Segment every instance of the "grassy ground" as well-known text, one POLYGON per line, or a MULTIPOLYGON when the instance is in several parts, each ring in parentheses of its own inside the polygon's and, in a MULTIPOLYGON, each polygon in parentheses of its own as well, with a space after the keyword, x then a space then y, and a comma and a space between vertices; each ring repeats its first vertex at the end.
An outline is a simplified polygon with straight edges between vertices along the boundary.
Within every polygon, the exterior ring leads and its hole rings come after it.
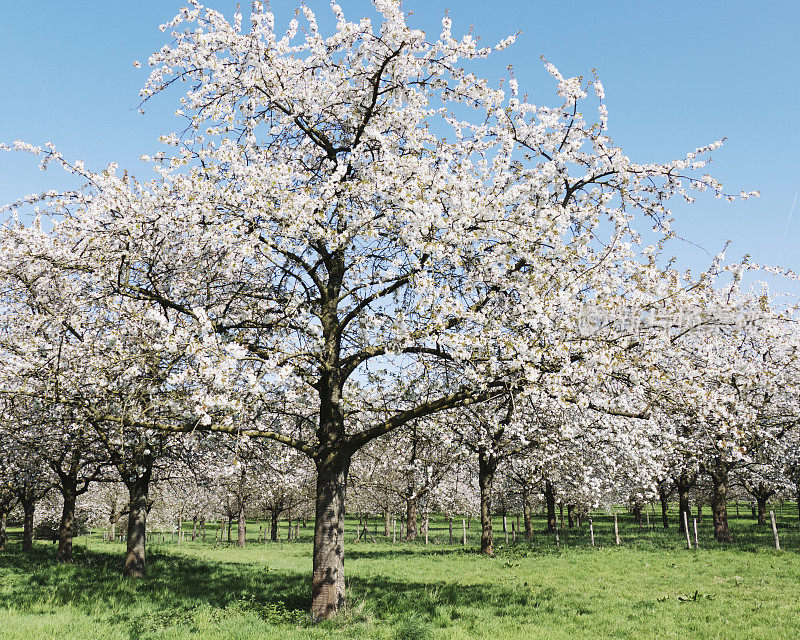
MULTIPOLYGON (((12 530, 12 543, 0 556, 0 636, 5 640, 19 639, 282 638, 377 638, 419 640, 426 638, 550 638, 615 638, 792 639, 800 637, 800 532, 788 510, 782 521, 780 553, 773 550, 771 529, 755 526, 749 517, 731 521, 738 540, 729 546, 711 542, 709 521, 700 525, 700 550, 688 551, 675 530, 640 530, 627 515, 620 516, 622 547, 614 546, 612 518, 594 516, 596 547, 589 546, 587 528, 562 531, 558 548, 553 537, 540 533, 544 521, 538 520, 534 543, 505 546, 499 518, 499 549, 496 558, 481 557, 470 544, 477 541, 477 525, 473 520, 469 547, 450 546, 445 522, 432 521, 430 544, 356 543, 353 522, 349 525, 346 564, 350 610, 338 620, 315 625, 308 619, 311 527, 301 530, 300 543, 249 544, 245 549, 207 543, 153 543, 148 548, 149 576, 133 582, 120 578, 122 544, 101 542, 99 536, 79 539, 74 566, 55 565, 52 545, 39 542, 31 555, 20 554, 17 530, 12 530)), ((250 525, 249 537, 254 541, 259 527, 250 525)), ((456 538, 460 544, 460 520, 456 538)))

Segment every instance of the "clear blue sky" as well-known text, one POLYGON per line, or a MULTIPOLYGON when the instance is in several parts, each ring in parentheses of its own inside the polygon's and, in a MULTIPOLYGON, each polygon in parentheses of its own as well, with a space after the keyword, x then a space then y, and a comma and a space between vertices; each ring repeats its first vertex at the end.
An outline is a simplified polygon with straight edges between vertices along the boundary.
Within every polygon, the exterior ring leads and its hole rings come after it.
MULTIPOLYGON (((800 273, 800 197, 780 251, 792 201, 800 187, 800 1, 708 0, 657 2, 647 0, 544 2, 533 0, 405 0, 405 10, 415 13, 411 23, 436 35, 443 12, 449 8, 458 34, 473 24, 486 45, 520 29, 523 34, 516 45, 483 64, 484 73, 495 78, 511 63, 523 89, 530 92, 535 103, 554 104, 552 85, 538 58, 543 54, 567 75, 586 74, 595 67, 606 89, 612 137, 630 156, 641 161, 668 160, 723 136, 729 142, 715 154, 711 172, 733 191, 758 188, 763 198, 733 205, 702 196, 692 208, 676 204, 677 230, 715 254, 727 238, 733 243, 728 255, 733 258, 749 252, 756 261, 782 264, 800 273)), ((166 98, 150 104, 145 116, 137 115, 138 93, 148 71, 131 68, 133 59, 145 60, 167 38, 156 27, 171 18, 183 4, 178 1, 41 0, 37 3, 5 2, 0 20, 0 141, 23 139, 37 145, 51 139, 68 158, 80 158, 97 170, 112 160, 135 171, 140 170, 139 155, 157 151, 156 136, 178 125, 171 115, 176 105, 166 98)), ((0 201, 7 202, 30 192, 66 184, 58 169, 41 173, 28 155, 4 153, 0 155, 0 201)), ((684 265, 702 269, 710 257, 701 249, 687 245, 673 247, 684 265)), ((373 15, 368 0, 338 0, 348 16, 373 15)), ((296 0, 271 0, 279 26, 292 17, 296 0)), ((231 0, 217 0, 207 3, 230 16, 236 3, 231 0)), ((329 16, 328 0, 306 0, 320 16, 329 16)))

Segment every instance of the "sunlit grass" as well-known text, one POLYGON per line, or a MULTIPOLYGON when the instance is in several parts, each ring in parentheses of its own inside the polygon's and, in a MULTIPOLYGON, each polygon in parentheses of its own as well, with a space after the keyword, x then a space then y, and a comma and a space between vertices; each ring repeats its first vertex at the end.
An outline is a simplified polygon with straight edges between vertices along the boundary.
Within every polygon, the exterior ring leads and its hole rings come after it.
POLYGON ((336 621, 316 625, 308 618, 311 526, 301 530, 300 542, 254 543, 259 528, 251 526, 248 548, 187 541, 179 546, 168 541, 149 545, 149 577, 135 582, 120 577, 122 544, 101 542, 99 537, 78 539, 74 566, 55 565, 52 545, 38 542, 33 554, 21 555, 16 529, 8 549, 0 554, 0 634, 4 639, 85 638, 280 638, 284 640, 299 638, 534 638, 728 638, 800 638, 800 533, 787 509, 782 519, 781 552, 773 551, 771 528, 756 526, 747 514, 731 522, 738 540, 727 546, 710 541, 710 515, 700 526, 700 550, 687 551, 685 539, 673 529, 639 529, 626 514, 620 515, 622 546, 613 544, 613 517, 594 515, 596 547, 590 547, 587 528, 560 531, 558 548, 553 535, 543 534, 544 521, 538 517, 534 542, 505 545, 498 517, 497 556, 489 559, 476 552, 477 523, 473 521, 467 548, 461 548, 461 519, 454 528, 455 545, 449 545, 446 523, 432 520, 428 546, 422 541, 394 545, 378 534, 376 543, 354 543, 355 522, 348 522, 346 565, 349 603, 347 613, 336 621))

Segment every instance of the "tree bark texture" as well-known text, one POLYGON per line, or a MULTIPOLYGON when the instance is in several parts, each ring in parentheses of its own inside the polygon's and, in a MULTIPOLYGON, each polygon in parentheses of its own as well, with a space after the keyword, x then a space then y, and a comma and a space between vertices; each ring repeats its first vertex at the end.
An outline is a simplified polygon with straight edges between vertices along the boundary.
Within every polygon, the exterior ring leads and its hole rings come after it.
POLYGON ((59 528, 58 537, 58 549, 56 555, 56 560, 61 563, 71 563, 73 560, 73 542, 75 527, 76 487, 64 484, 62 478, 62 486, 61 490, 63 499, 62 515, 59 528))
POLYGON ((641 528, 642 522, 642 507, 641 503, 637 501, 633 506, 633 514, 635 523, 641 528))
POLYGON ((148 500, 149 484, 149 474, 132 483, 128 487, 130 501, 127 534, 127 547, 123 575, 132 578, 138 578, 146 576, 146 519, 149 506, 148 500))
POLYGON ((757 524, 762 525, 766 525, 766 513, 767 497, 757 497, 757 524))
POLYGON ((522 499, 524 527, 524 535, 526 540, 530 541, 533 535, 532 518, 530 495, 529 488, 525 486, 522 492, 522 499))
POLYGON ((689 502, 689 491, 696 481, 696 473, 685 472, 681 474, 675 481, 678 492, 679 498, 678 529, 679 533, 683 533, 685 529, 684 525, 691 517, 689 502))
POLYGON ((668 511, 669 505, 668 501, 669 495, 663 490, 659 492, 659 496, 661 507, 661 515, 662 525, 664 529, 669 529, 668 511))
POLYGON ((33 500, 26 500, 22 502, 24 518, 23 523, 23 529, 22 552, 30 552, 33 546, 34 532, 34 515, 36 502, 33 500))
POLYGON ((406 539, 410 541, 416 540, 418 533, 418 510, 416 498, 409 498, 406 502, 406 539))
POLYGON ((312 598, 311 615, 315 620, 324 620, 336 615, 345 605, 344 560, 344 524, 346 485, 351 457, 332 454, 317 461, 317 487, 313 557, 312 598))
POLYGON ((4 508, 0 510, 0 551, 4 550, 7 540, 7 533, 6 531, 8 511, 4 508))
POLYGON ((547 532, 555 532, 557 527, 555 500, 555 491, 553 485, 550 480, 546 480, 545 485, 545 497, 547 513, 547 532))
POLYGON ((243 500, 239 505, 238 520, 238 533, 237 546, 240 548, 244 548, 246 545, 246 529, 245 508, 243 500))
POLYGON ((727 514, 727 497, 728 469, 723 462, 717 461, 710 473, 713 487, 712 501, 712 505, 714 532, 715 539, 720 542, 731 542, 733 538, 729 528, 727 514))
POLYGON ((757 524, 766 526, 767 522, 766 516, 767 512, 767 503, 770 498, 775 495, 776 492, 762 482, 760 482, 756 487, 748 487, 751 494, 756 498, 757 510, 757 524))
POLYGON ((480 511, 482 532, 481 537, 481 552, 490 556, 494 556, 493 543, 493 532, 491 514, 491 496, 493 480, 497 467, 497 460, 485 449, 481 448, 478 455, 479 463, 480 511))

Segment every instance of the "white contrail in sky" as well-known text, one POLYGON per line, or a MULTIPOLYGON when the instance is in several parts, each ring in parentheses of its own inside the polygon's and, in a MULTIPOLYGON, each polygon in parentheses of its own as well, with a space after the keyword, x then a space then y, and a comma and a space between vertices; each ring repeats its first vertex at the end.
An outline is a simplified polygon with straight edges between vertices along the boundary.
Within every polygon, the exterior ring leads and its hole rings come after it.
POLYGON ((778 258, 776 262, 778 267, 780 265, 780 261, 782 254, 784 243, 792 217, 793 213, 797 200, 798 194, 796 193, 794 197, 793 203, 791 208, 789 214, 782 238, 778 254, 778 258))

